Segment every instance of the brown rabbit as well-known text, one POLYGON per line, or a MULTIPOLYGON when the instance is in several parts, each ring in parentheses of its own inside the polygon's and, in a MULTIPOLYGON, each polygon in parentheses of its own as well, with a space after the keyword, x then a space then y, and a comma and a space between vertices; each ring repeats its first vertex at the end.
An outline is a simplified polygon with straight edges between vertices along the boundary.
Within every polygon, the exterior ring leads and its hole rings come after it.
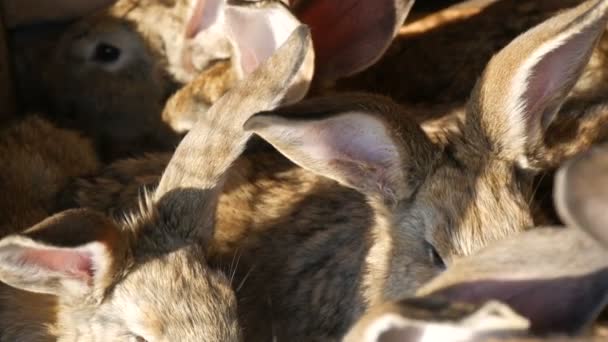
POLYGON ((532 331, 543 333, 554 332, 581 333, 590 328, 598 314, 608 303, 608 255, 605 242, 607 218, 603 211, 608 201, 606 194, 608 179, 605 172, 608 153, 608 145, 603 145, 577 157, 565 164, 558 172, 555 183, 555 201, 560 215, 567 224, 567 228, 551 227, 538 228, 492 245, 473 256, 459 261, 450 269, 419 290, 418 295, 438 295, 452 299, 476 303, 490 299, 504 301, 532 322, 532 331), (588 234, 598 238, 602 245, 588 234))
MULTIPOLYGON (((215 238, 210 252, 217 264, 226 265, 239 260, 235 280, 243 327, 248 340, 334 340, 340 338, 368 306, 409 295, 445 267, 493 242, 532 227, 529 204, 533 174, 544 166, 543 151, 546 128, 584 68, 607 20, 607 2, 595 0, 583 4, 549 20, 520 36, 493 58, 473 92, 465 121, 456 133, 447 137, 448 144, 433 144, 403 108, 383 97, 355 94, 313 99, 254 116, 246 123, 246 128, 258 134, 298 166, 262 148, 256 149, 237 161, 228 178, 218 208, 215 238)), ((100 179, 87 181, 87 188, 78 193, 79 204, 119 213, 107 200, 128 198, 113 192, 121 187, 120 182, 140 181, 154 187, 150 169, 142 162, 131 168, 126 163, 110 169, 100 179), (141 169, 146 177, 119 173, 141 169), (109 186, 115 177, 119 184, 109 186)))
POLYGON ((46 33, 59 41, 56 45, 51 38, 40 39, 38 31, 32 29, 13 34, 18 89, 24 111, 37 111, 46 113, 48 118, 60 126, 81 131, 94 141, 102 159, 108 160, 145 151, 172 150, 178 141, 178 137, 161 119, 160 115, 167 97, 173 92, 175 87, 157 61, 150 46, 137 34, 132 24, 120 19, 110 19, 93 16, 74 25, 66 32, 59 28, 46 33))
MULTIPOLYGON (((587 231, 606 245, 608 217, 604 212, 608 202, 608 144, 592 149, 568 162, 559 170, 555 183, 555 201, 560 214, 569 227, 541 227, 498 242, 465 259, 456 262, 445 272, 417 292, 424 298, 415 298, 384 304, 373 309, 352 328, 344 341, 355 342, 392 341, 420 341, 444 333, 442 341, 459 341, 488 340, 487 330, 481 338, 474 335, 479 332, 467 321, 471 311, 490 306, 486 301, 503 300, 530 320, 532 330, 544 334, 587 332, 602 308, 608 303, 608 252, 587 236, 587 231), (446 320, 453 328, 436 324, 446 320)), ((514 321, 507 318, 506 323, 515 323, 516 327, 523 328, 516 332, 527 337, 517 338, 503 326, 485 325, 505 335, 495 340, 522 341, 541 341, 528 334, 526 325, 521 324, 522 317, 514 321)), ((608 336, 595 328, 591 336, 541 339, 545 341, 602 341, 608 336)), ((473 311, 478 318, 504 316, 501 310, 494 310, 481 317, 478 311, 473 311)))
MULTIPOLYGON (((225 173, 244 148, 249 136, 242 128, 244 122, 255 112, 271 109, 281 101, 306 63, 310 62, 311 45, 308 30, 301 25, 280 49, 259 68, 217 102, 197 123, 181 142, 165 170, 156 190, 146 195, 138 210, 119 221, 111 219, 91 209, 73 209, 53 216, 20 234, 10 235, 0 240, 0 280, 13 287, 3 286, 0 295, 0 340, 13 341, 49 340, 76 341, 238 341, 240 334, 236 312, 236 301, 228 279, 223 273, 209 268, 205 256, 205 250, 213 231, 217 195, 220 191, 225 173)), ((195 94, 184 94, 176 110, 196 111, 200 105, 195 94)))

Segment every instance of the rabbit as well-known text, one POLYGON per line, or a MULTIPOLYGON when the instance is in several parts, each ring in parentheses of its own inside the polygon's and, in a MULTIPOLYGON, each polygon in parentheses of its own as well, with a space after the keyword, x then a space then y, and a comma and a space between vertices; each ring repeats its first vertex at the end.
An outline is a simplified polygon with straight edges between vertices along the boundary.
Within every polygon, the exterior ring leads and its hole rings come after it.
POLYGON ((607 203, 605 166, 608 155, 608 145, 604 144, 593 148, 565 163, 558 172, 555 181, 555 197, 556 207, 567 227, 540 227, 492 245, 475 255, 455 263, 453 267, 418 290, 417 295, 424 296, 432 295, 470 302, 477 302, 490 299, 504 301, 532 322, 532 331, 543 333, 550 332, 579 333, 588 330, 599 313, 608 303, 608 255, 606 241, 605 217, 601 208, 607 203), (523 253, 512 253, 517 249, 523 253))
POLYGON ((37 29, 22 30, 14 36, 14 56, 17 60, 15 66, 17 87, 24 113, 41 112, 51 121, 61 127, 80 131, 93 140, 100 157, 105 162, 147 151, 171 151, 179 141, 179 136, 160 118, 166 99, 174 90, 169 77, 158 64, 151 48, 134 29, 133 25, 123 20, 93 16, 75 24, 67 32, 60 27, 53 27, 44 34, 51 37, 40 39, 37 29))
POLYGON ((0 200, 0 238, 6 235, 18 232, 40 221, 55 211, 55 205, 61 189, 68 184, 70 179, 74 177, 92 174, 100 168, 100 162, 96 159, 92 143, 75 132, 58 128, 39 116, 33 115, 25 119, 8 123, 0 132, 0 186, 2 193, 0 200))
POLYGON ((417 291, 418 297, 383 304, 371 310, 354 325, 344 340, 345 342, 400 341, 419 341, 434 334, 444 333, 442 341, 463 341, 486 340, 476 336, 476 327, 468 323, 471 312, 452 308, 469 308, 478 317, 484 311, 500 318, 504 309, 488 311, 483 308, 496 305, 496 299, 509 304, 524 317, 506 315, 506 326, 512 325, 519 329, 512 331, 493 324, 485 327, 496 330, 504 335, 495 340, 522 341, 581 341, 604 340, 606 336, 593 331, 591 336, 536 338, 528 333, 528 327, 540 334, 579 334, 590 329, 598 314, 608 303, 608 230, 606 226, 608 219, 603 211, 608 203, 608 179, 607 174, 608 144, 596 146, 568 161, 559 169, 555 181, 555 201, 560 215, 566 223, 566 227, 540 227, 495 243, 473 255, 454 263, 452 267, 417 291), (434 323, 445 321, 446 311, 451 314, 447 323, 456 325, 452 330, 434 323))
MULTIPOLYGON (((444 130, 454 130, 454 121, 463 120, 466 91, 464 85, 473 84, 479 72, 487 59, 517 33, 545 18, 556 11, 580 2, 580 0, 540 1, 502 1, 467 1, 406 25, 402 29, 398 38, 391 48, 398 50, 388 54, 377 67, 375 77, 384 80, 385 69, 396 64, 390 60, 397 58, 412 62, 397 64, 405 69, 401 72, 391 71, 394 76, 373 89, 381 89, 390 94, 399 101, 417 109, 415 115, 436 139, 443 140, 444 130), (415 65, 418 71, 422 65, 428 65, 423 72, 412 73, 408 71, 409 65, 415 65), (399 79, 400 89, 396 89, 391 83, 393 79, 399 79), (478 33, 474 37, 469 34, 473 26, 478 33), (457 52, 474 50, 479 51, 474 54, 457 52), (506 25, 495 25, 498 20, 506 25), (417 87, 409 87, 409 83, 417 87), (419 56, 425 56, 423 61, 419 56)), ((547 129, 545 154, 554 156, 545 158, 546 170, 538 175, 534 186, 537 190, 532 201, 534 208, 534 220, 536 225, 558 224, 562 223, 555 211, 551 195, 552 181, 560 162, 589 147, 592 143, 607 141, 605 92, 608 84, 606 76, 606 47, 608 43, 608 36, 604 35, 592 55, 591 59, 561 110, 547 129)), ((361 89, 364 84, 375 84, 368 78, 358 86, 345 88, 361 89)))
MULTIPOLYGON (((227 171, 245 147, 251 133, 242 129, 243 124, 253 113, 274 108, 292 88, 302 69, 311 63, 312 45, 307 27, 299 26, 273 56, 218 101, 197 123, 180 143, 164 171, 157 188, 144 196, 137 211, 126 214, 122 220, 114 220, 100 212, 90 209, 69 209, 46 219, 23 232, 0 238, 0 279, 4 284, 0 293, 0 340, 5 341, 201 341, 241 341, 234 293, 230 286, 230 280, 223 272, 210 267, 204 254, 213 232, 216 201, 227 171)), ((196 94, 183 92, 182 98, 175 110, 197 111, 199 104, 196 94)))
MULTIPOLYGON (((453 263, 489 244, 533 227, 529 203, 534 175, 546 165, 543 152, 545 130, 586 65, 607 20, 608 2, 595 0, 586 2, 546 21, 517 38, 492 59, 472 93, 465 120, 445 144, 433 143, 406 110, 385 97, 359 93, 313 98, 254 115, 244 126, 276 149, 281 155, 269 148, 257 146, 236 161, 228 176, 219 201, 215 234, 208 252, 213 264, 221 267, 237 262, 234 286, 239 302, 239 317, 247 340, 339 340, 368 307, 414 294, 417 289, 453 263), (530 74, 541 75, 525 82, 530 74)), ((154 169, 161 168, 163 156, 155 155, 139 161, 132 160, 107 168, 99 177, 82 180, 84 187, 73 187, 79 205, 120 215, 120 209, 112 205, 112 198, 128 203, 138 184, 154 189, 154 169)))

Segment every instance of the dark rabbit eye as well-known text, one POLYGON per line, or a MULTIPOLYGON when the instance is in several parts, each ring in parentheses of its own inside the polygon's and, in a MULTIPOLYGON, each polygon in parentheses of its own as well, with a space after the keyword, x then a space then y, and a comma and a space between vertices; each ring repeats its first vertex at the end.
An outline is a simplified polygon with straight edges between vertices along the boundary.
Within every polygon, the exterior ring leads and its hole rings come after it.
POLYGON ((93 59, 98 62, 105 63, 112 63, 118 60, 121 54, 121 50, 118 48, 108 44, 104 43, 99 43, 96 47, 94 53, 93 59))
POLYGON ((427 242, 425 242, 428 254, 432 264, 438 268, 442 269, 446 268, 445 264, 442 258, 437 251, 435 247, 431 244, 427 242))
POLYGON ((135 338, 136 342, 149 342, 146 339, 140 336, 136 336, 135 338))

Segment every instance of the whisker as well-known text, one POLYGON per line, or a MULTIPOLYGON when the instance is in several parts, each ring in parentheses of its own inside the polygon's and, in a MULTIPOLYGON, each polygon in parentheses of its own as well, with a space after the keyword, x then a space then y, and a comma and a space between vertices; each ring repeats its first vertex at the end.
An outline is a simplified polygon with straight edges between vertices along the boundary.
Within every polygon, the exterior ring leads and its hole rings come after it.
POLYGON ((244 285, 249 276, 255 267, 256 266, 252 266, 249 270, 245 275, 236 290, 237 294, 238 293, 244 285))
POLYGON ((543 173, 535 187, 535 188, 531 194, 531 195, 528 201, 528 205, 529 207, 532 203, 532 202, 542 183, 547 174, 545 173, 543 173))

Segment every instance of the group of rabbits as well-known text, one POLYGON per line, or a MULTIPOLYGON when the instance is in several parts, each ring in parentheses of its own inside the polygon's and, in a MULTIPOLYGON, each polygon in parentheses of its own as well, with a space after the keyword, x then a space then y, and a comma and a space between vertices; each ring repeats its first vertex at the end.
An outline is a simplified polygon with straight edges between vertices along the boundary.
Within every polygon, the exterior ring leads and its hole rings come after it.
POLYGON ((119 0, 110 7, 72 22, 10 28, 14 78, 24 114, 2 126, 0 139, 0 341, 123 341, 127 342, 200 341, 342 341, 347 342, 598 341, 608 338, 599 318, 608 301, 608 145, 601 144, 608 136, 608 38, 602 39, 608 21, 608 0, 472 0, 413 21, 406 20, 415 0, 119 0), (445 47, 461 55, 448 56, 432 49, 434 44, 462 42, 465 32, 472 46, 485 46, 479 50, 445 47), (549 206, 538 194, 544 178, 553 180, 549 206), (419 33, 419 27, 433 25, 438 18, 449 23, 419 33), (508 11, 526 23, 509 27, 508 11), (506 18, 477 19, 493 10, 506 18))

